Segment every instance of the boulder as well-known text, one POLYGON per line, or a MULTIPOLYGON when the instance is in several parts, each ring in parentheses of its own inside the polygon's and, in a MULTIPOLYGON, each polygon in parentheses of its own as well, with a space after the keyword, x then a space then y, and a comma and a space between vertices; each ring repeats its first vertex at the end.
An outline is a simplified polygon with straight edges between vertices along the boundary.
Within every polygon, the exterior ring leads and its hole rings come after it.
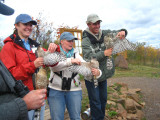
POLYGON ((115 66, 118 67, 125 69, 128 69, 128 63, 126 59, 121 55, 120 55, 116 57, 115 60, 115 66))

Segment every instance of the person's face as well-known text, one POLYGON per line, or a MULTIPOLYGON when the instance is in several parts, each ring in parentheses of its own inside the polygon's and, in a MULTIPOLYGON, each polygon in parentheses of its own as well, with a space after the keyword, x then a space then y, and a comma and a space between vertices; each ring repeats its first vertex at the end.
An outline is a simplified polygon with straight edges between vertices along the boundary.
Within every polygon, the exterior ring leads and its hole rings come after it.
POLYGON ((26 23, 21 23, 15 24, 16 30, 17 28, 18 34, 19 36, 23 38, 21 39, 26 38, 28 38, 32 32, 32 23, 30 22, 26 23))
POLYGON ((89 28, 90 31, 94 34, 98 34, 99 33, 100 25, 100 21, 95 22, 97 23, 89 23, 87 24, 89 28))
POLYGON ((63 50, 67 52, 73 48, 74 40, 68 40, 70 41, 66 40, 61 40, 61 45, 63 49, 63 50))

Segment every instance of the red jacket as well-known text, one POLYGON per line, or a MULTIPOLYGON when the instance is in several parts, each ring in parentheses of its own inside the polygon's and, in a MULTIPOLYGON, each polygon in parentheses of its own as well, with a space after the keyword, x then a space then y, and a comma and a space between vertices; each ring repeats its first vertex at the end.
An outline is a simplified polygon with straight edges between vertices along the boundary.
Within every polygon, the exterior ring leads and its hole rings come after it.
MULTIPOLYGON (((34 66, 34 61, 36 58, 35 52, 34 54, 31 49, 31 51, 26 50, 21 39, 17 36, 17 38, 15 35, 11 35, 11 36, 5 39, 4 42, 5 45, 3 47, 0 53, 0 58, 5 65, 15 78, 17 80, 22 80, 25 85, 30 89, 28 90, 32 90, 34 89, 32 80, 32 76, 36 69, 35 64, 34 66)), ((39 44, 36 41, 29 39, 29 42, 32 47, 33 45, 38 48, 39 44)))

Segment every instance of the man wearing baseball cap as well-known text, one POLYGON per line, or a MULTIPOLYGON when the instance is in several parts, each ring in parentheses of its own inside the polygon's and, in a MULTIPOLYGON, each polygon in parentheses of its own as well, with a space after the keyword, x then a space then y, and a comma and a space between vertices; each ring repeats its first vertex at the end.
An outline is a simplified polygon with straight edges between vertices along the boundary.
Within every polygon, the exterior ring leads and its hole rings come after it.
POLYGON ((94 84, 93 79, 89 80, 86 77, 85 79, 85 83, 88 93, 90 103, 91 113, 91 119, 94 120, 104 120, 105 118, 105 108, 107 100, 107 79, 111 77, 114 73, 115 69, 113 62, 113 59, 109 61, 109 58, 112 54, 112 48, 108 49, 105 46, 103 40, 104 42, 104 36, 108 34, 109 33, 118 33, 117 36, 121 39, 125 38, 125 37, 127 34, 127 30, 123 29, 116 31, 106 30, 102 30, 100 29, 100 25, 102 21, 97 14, 92 14, 88 15, 86 23, 88 27, 87 29, 83 31, 82 50, 84 60, 90 60, 91 58, 95 58, 98 60, 100 69, 102 71, 102 75, 99 79, 98 77, 98 87, 95 87, 94 84), (107 68, 108 61, 112 68, 111 69, 107 68))
POLYGON ((102 22, 102 21, 99 17, 98 15, 94 14, 90 14, 87 18, 86 24, 87 22, 87 24, 91 22, 92 23, 96 23, 98 21, 102 22))

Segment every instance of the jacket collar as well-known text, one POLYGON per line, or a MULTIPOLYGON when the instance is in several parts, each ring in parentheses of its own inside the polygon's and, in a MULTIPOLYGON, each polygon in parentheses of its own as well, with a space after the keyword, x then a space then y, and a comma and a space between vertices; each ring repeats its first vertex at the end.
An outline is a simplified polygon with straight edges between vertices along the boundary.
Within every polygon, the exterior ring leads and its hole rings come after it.
POLYGON ((84 31, 86 31, 90 34, 93 35, 99 42, 100 37, 101 39, 102 34, 102 30, 100 28, 99 30, 98 37, 89 30, 89 28, 85 28, 87 29, 84 31))
MULTIPOLYGON (((4 40, 4 43, 9 42, 13 42, 25 49, 25 47, 22 40, 21 39, 18 35, 13 34, 9 36, 9 37, 4 40)), ((31 47, 36 46, 34 47, 38 47, 40 44, 36 42, 36 41, 29 38, 28 39, 29 43, 31 47)))
POLYGON ((83 31, 83 38, 88 37, 89 37, 91 43, 93 44, 100 43, 100 44, 103 43, 104 40, 104 36, 101 30, 100 30, 98 38, 90 31, 88 30, 90 29, 87 29, 83 31))

